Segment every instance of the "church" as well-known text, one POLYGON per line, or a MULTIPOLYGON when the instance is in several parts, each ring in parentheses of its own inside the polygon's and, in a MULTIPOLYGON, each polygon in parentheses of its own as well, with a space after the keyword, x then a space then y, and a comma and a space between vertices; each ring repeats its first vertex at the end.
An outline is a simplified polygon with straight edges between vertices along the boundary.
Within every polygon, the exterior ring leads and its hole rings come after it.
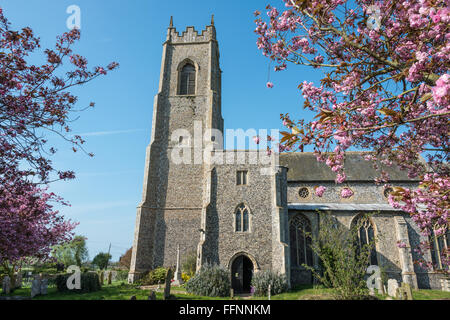
MULTIPOLYGON (((171 19, 163 49, 158 92, 154 98, 151 140, 147 148, 142 201, 138 203, 129 282, 135 282, 146 272, 160 266, 168 267, 176 265, 177 249, 179 245, 181 258, 193 253, 197 258, 197 270, 205 263, 221 265, 230 271, 232 287, 238 292, 249 291, 252 274, 264 270, 271 270, 286 275, 290 286, 312 283, 313 275, 301 265, 319 266, 318 258, 311 250, 305 233, 317 234, 319 229, 319 210, 332 215, 342 224, 350 228, 364 213, 377 212, 358 230, 362 244, 377 236, 376 247, 371 257, 371 264, 381 265, 389 278, 408 283, 414 288, 440 289, 440 274, 433 271, 425 271, 412 262, 418 258, 413 250, 423 239, 409 215, 390 206, 387 199, 390 190, 374 183, 377 173, 370 162, 364 160, 360 152, 347 152, 345 163, 347 182, 344 186, 335 183, 335 174, 324 164, 318 162, 311 152, 277 154, 277 161, 254 161, 258 150, 223 150, 224 121, 222 117, 220 56, 214 20, 200 33, 190 26, 180 34, 174 27, 171 19), (325 186, 326 190, 320 198, 313 192, 316 186, 325 186), (341 197, 342 188, 349 188, 353 196, 346 198, 341 197), (218 161, 203 161, 205 153, 218 161), (203 133, 201 139, 195 138, 199 129, 203 133), (194 161, 180 161, 180 149, 184 159, 194 161), (397 247, 399 241, 405 243, 406 247, 397 247)), ((383 168, 389 172, 392 186, 415 187, 418 182, 408 178, 406 173, 390 168, 383 168)), ((425 258, 439 263, 438 251, 430 250, 425 258)))

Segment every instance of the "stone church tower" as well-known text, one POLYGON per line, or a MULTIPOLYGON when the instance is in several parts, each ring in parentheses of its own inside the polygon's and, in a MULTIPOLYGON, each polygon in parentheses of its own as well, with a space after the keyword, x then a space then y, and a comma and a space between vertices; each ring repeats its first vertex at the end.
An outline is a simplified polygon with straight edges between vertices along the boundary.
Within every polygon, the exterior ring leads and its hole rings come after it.
MULTIPOLYGON (((183 252, 196 252, 200 236, 201 216, 203 200, 203 181, 204 177, 203 152, 203 136, 208 128, 223 131, 223 119, 221 115, 221 72, 219 64, 219 51, 213 17, 210 25, 199 34, 193 27, 189 27, 180 35, 174 27, 171 17, 166 40, 163 45, 163 50, 158 93, 154 99, 154 103, 151 141, 147 149, 142 202, 138 206, 130 276, 130 281, 139 278, 139 274, 157 266, 175 265, 177 243, 183 245, 183 252), (177 159, 171 159, 174 146, 183 144, 183 155, 191 160, 190 163, 177 163, 177 159)), ((214 141, 217 143, 223 145, 223 141, 214 141)))

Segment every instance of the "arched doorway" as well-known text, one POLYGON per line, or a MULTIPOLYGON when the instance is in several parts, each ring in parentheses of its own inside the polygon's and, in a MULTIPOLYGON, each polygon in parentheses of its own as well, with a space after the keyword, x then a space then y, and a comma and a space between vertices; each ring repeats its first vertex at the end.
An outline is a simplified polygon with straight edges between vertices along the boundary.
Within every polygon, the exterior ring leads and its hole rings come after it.
POLYGON ((231 267, 232 279, 232 287, 235 293, 246 293, 250 292, 250 288, 254 267, 252 262, 247 256, 243 255, 239 255, 239 256, 235 258, 233 262, 231 267))

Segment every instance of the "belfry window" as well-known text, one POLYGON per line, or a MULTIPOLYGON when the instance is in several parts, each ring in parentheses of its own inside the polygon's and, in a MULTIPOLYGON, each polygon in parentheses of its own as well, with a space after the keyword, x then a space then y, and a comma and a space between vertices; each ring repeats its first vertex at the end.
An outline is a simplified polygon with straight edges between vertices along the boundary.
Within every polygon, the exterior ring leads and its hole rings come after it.
POLYGON ((179 94, 182 95, 193 95, 195 94, 195 90, 196 72, 195 67, 191 64, 188 63, 182 68, 180 76, 180 81, 179 94))
POLYGON ((291 220, 289 226, 290 241, 291 257, 291 265, 295 267, 300 267, 304 264, 309 266, 313 266, 313 258, 311 246, 311 238, 308 233, 311 233, 311 225, 309 221, 306 217, 301 214, 296 214, 291 220))
POLYGON ((249 230, 249 210, 244 204, 240 204, 236 210, 235 215, 235 231, 238 232, 248 232, 249 230))

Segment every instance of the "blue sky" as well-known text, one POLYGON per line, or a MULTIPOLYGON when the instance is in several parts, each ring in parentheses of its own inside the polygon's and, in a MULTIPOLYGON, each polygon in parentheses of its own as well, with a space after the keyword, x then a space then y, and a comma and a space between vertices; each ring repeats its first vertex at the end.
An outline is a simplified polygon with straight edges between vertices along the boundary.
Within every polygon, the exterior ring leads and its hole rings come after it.
MULTIPOLYGON (((122 1, 116 0, 0 0, 0 5, 15 30, 29 25, 41 39, 42 48, 53 47, 57 35, 67 31, 66 21, 69 16, 66 12, 67 6, 76 5, 81 8, 81 38, 74 50, 88 59, 90 66, 105 65, 112 61, 120 62, 120 69, 73 91, 79 96, 79 106, 84 107, 94 100, 96 107, 80 114, 80 118, 73 125, 73 134, 81 134, 87 139, 86 150, 95 154, 93 159, 80 152, 72 153, 70 146, 57 140, 51 140, 59 148, 54 160, 55 168, 75 170, 77 177, 74 181, 53 183, 49 188, 73 205, 60 210, 66 217, 79 222, 76 233, 87 237, 89 253, 91 260, 99 251, 107 251, 110 243, 114 261, 132 245, 135 223, 136 207, 141 198, 146 146, 150 141, 153 99, 158 87, 162 48, 171 15, 178 32, 193 24, 198 31, 210 24, 211 14, 215 14, 215 24, 219 43, 222 74, 222 111, 226 128, 282 129, 279 113, 290 113, 293 119, 311 117, 302 109, 302 98, 296 86, 304 80, 318 82, 321 77, 321 71, 304 67, 292 66, 282 73, 275 73, 271 64, 270 80, 276 85, 273 89, 267 89, 265 85, 268 79, 269 61, 257 48, 253 10, 258 9, 263 12, 268 1, 217 0, 167 1, 141 0, 122 1)), ((269 1, 273 5, 282 7, 282 1, 269 1)))

